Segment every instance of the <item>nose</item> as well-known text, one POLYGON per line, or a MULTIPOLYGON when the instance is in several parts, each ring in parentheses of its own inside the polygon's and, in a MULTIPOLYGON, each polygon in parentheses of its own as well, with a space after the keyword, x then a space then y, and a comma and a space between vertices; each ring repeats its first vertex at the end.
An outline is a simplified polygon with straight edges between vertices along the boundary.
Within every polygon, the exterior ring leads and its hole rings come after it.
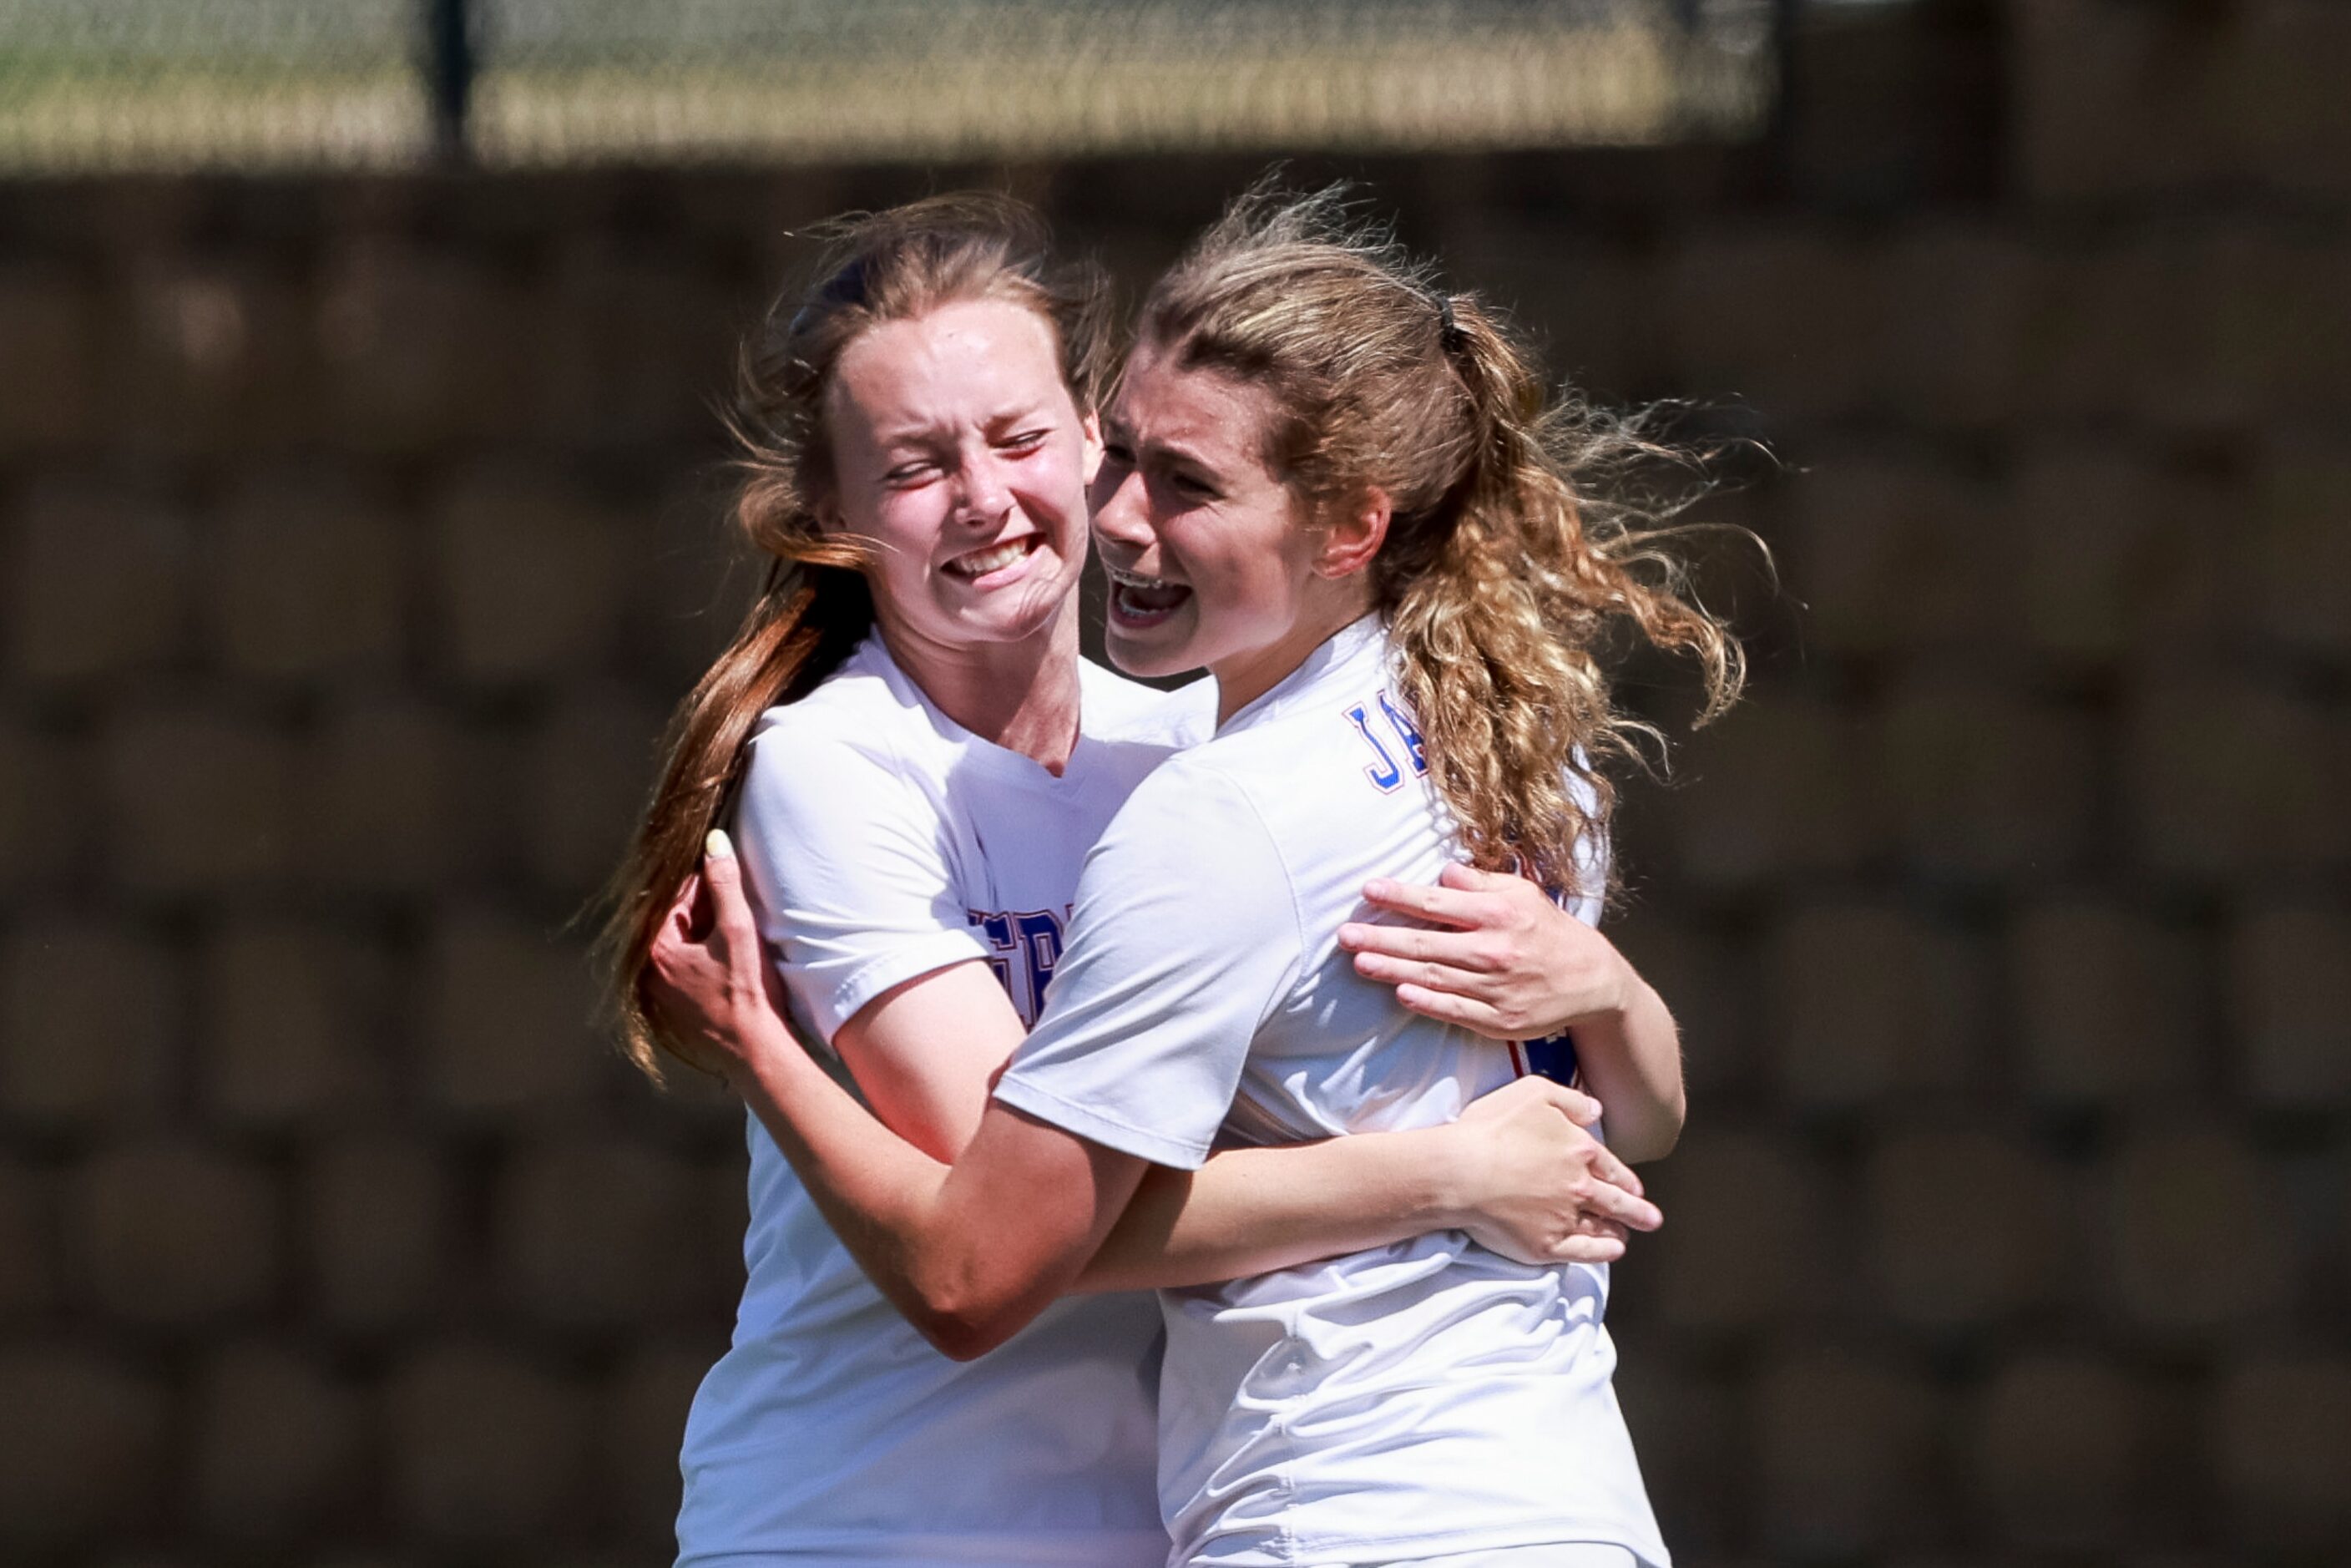
POLYGON ((957 521, 985 524, 998 521, 1009 509, 1012 503, 1011 490, 999 461, 990 453, 970 457, 961 467, 956 513, 957 521))
POLYGON ((1099 538, 1123 545, 1138 552, 1148 549, 1155 539, 1149 520, 1144 480, 1135 469, 1104 464, 1093 488, 1092 526, 1099 538))

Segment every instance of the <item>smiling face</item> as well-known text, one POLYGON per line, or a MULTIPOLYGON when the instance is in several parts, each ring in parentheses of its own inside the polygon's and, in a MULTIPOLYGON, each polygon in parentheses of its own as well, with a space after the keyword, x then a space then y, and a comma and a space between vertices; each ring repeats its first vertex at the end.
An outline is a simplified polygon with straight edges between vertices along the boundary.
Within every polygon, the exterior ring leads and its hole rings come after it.
POLYGON ((916 318, 874 325, 842 350, 826 393, 825 420, 833 478, 827 527, 870 542, 874 558, 866 570, 882 630, 901 661, 1047 634, 1064 612, 1082 571, 1086 546, 1085 486, 1100 456, 1099 444, 1064 381, 1053 331, 1035 311, 998 299, 948 303, 916 318))
MULTIPOLYGON (((1316 645, 1371 607, 1365 552, 1352 518, 1310 525, 1291 490, 1268 464, 1265 451, 1277 408, 1267 390, 1213 370, 1180 369, 1164 349, 1147 343, 1135 350, 1105 420, 1105 455, 1093 488, 1097 545, 1112 583, 1106 628, 1107 652, 1120 668, 1137 675, 1166 675, 1207 666, 1219 680, 1221 716, 1228 716, 1289 674, 1316 645)), ((1383 502, 1369 549, 1375 551, 1386 518, 1383 502)))

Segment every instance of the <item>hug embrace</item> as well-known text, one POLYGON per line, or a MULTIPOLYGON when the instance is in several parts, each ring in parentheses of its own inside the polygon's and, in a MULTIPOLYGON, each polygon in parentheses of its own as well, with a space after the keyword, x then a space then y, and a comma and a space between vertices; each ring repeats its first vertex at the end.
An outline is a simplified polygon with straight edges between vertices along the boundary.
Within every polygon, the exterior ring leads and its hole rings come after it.
POLYGON ((738 522, 771 562, 767 587, 737 638, 680 708, 662 779, 605 935, 632 1055, 719 1072, 745 1099, 751 1154, 748 1275, 732 1346, 703 1382, 687 1425, 679 1561, 715 1563, 1666 1565, 1667 1558, 1612 1387, 1608 1267, 1656 1227, 1632 1166, 1667 1152, 1684 1115, 1678 1040, 1662 1000, 1596 929, 1609 881, 1610 768, 1630 757, 1642 727, 1613 702, 1603 656, 1638 643, 1688 654, 1711 713, 1735 696, 1736 643, 1685 591, 1665 523, 1627 479, 1675 455, 1643 429, 1558 395, 1492 310, 1449 290, 1332 193, 1241 198, 1152 289, 1115 363, 1100 280, 1056 263, 1035 215, 988 196, 935 198, 839 224, 809 283, 779 304, 746 358, 738 522), (1208 678, 1161 692, 1092 664, 1080 655, 1078 587, 1090 552, 1109 577, 1104 646, 1123 676, 1208 678))

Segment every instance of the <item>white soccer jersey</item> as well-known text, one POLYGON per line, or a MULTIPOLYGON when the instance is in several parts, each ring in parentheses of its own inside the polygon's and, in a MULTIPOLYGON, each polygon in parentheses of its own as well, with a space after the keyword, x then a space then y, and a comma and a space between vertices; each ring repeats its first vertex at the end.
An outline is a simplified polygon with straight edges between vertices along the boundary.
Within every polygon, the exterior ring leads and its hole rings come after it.
MULTIPOLYGON (((1374 875, 1432 882, 1454 852, 1446 816, 1426 780, 1418 737, 1392 689, 1388 643, 1376 618, 1349 626, 1205 744, 1166 763, 1141 785, 1089 860, 1050 1005, 996 1091, 1003 1102, 1092 1139, 1173 1166, 1196 1167, 1219 1140, 1261 1145, 1443 1123, 1520 1071, 1514 1049, 1405 1012, 1386 988, 1364 983, 1333 939, 1342 922, 1367 915, 1359 890, 1374 875)), ((1161 1391, 1161 1496, 1180 1563, 1264 1565, 1403 1558, 1564 1542, 1617 1543, 1654 1565, 1667 1561, 1610 1382, 1614 1353, 1604 1327, 1604 1267, 1523 1267, 1447 1232, 1213 1288, 1162 1292, 1169 1336, 1161 1391)))
MULTIPOLYGON (((1022 1563, 1158 1568, 1168 1550, 1154 1489, 1153 1396, 1161 1316, 1147 1292, 1070 1298, 989 1356, 961 1365, 934 1352, 876 1291, 827 1225, 764 1128, 751 1119, 747 1284, 732 1345, 696 1392, 684 1442, 684 1496, 678 1524, 680 1564, 735 1563, 777 1557, 904 1565, 1022 1563)), ((881 992, 919 975, 975 957, 994 965, 1026 1023, 1034 1020, 1087 852, 1135 784, 1172 749, 1205 735, 1213 717, 1207 684, 1169 697, 1085 666, 1079 745, 1061 776, 972 735, 937 711, 873 637, 803 701, 769 711, 755 735, 736 836, 764 937, 779 962, 797 1023, 828 1046, 839 1027, 881 992)))

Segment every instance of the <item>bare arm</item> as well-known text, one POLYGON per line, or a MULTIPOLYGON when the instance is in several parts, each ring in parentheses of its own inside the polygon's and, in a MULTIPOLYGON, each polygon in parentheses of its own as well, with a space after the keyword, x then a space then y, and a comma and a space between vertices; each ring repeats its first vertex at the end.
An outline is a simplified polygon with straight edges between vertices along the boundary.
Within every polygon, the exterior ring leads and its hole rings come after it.
MULTIPOLYGON (((1147 1165, 1135 1196, 1077 1281, 1083 1291, 1195 1285, 1251 1275, 1449 1228, 1468 1229, 1488 1247, 1527 1262, 1610 1261, 1622 1255, 1626 1228, 1653 1229, 1659 1218, 1627 1166, 1586 1132, 1601 1110, 1588 1096, 1546 1085, 1500 1098, 1451 1126, 1330 1139, 1305 1145, 1218 1151, 1196 1172, 1147 1165)), ((936 1161, 953 1164, 983 1124, 992 1079, 1022 1039, 1022 1027, 1001 987, 977 961, 932 972, 880 995, 838 1031, 833 1042, 881 1122, 936 1161)))
POLYGON ((1585 1094, 1538 1079, 1527 1078, 1475 1102, 1456 1123, 1421 1130, 1348 1135, 1303 1145, 1220 1151, 1196 1173, 1153 1166, 1102 1248, 1081 1273, 1080 1289, 1100 1290, 1192 1285, 1243 1277, 1449 1228, 1464 1229, 1487 1248, 1530 1264, 1611 1261, 1623 1255, 1627 1229, 1654 1230, 1663 1220, 1630 1168, 1585 1130, 1600 1116, 1600 1104, 1585 1094))
POLYGON ((1367 902, 1422 925, 1353 923, 1340 928, 1339 944, 1355 953, 1358 974, 1395 986, 1401 1006, 1499 1039, 1530 1039, 1566 1030, 1573 1034, 1583 1084, 1606 1107, 1609 1145, 1632 1163, 1661 1157, 1674 1146, 1687 1113, 1677 1028, 1660 997, 1598 930, 1573 918, 1525 879, 1450 866, 1436 888, 1378 881, 1364 889, 1367 902))
MULTIPOLYGON (((664 1025, 720 1062, 796 1166, 842 1240, 909 1320, 950 1351, 973 1336, 979 1285, 949 1257, 927 1255, 929 1227, 946 1225, 946 1161, 969 1160, 994 1119, 1011 1119, 997 1139, 1044 1160, 1048 1170, 1092 1190, 1107 1174, 1030 1146, 1041 1132, 1104 1158, 1125 1159, 988 1103, 987 1086, 1022 1034, 1003 990, 976 962, 935 972, 879 996, 837 1033, 834 1043, 895 1140, 807 1058, 785 1025, 733 861, 713 861, 705 882, 681 899, 655 951, 654 1003, 664 1025)), ((1338 1139, 1300 1147, 1218 1153, 1197 1173, 1135 1164, 1140 1190, 1077 1283, 1086 1290, 1197 1283, 1260 1272, 1456 1226, 1522 1261, 1607 1260, 1622 1254, 1625 1228, 1653 1229, 1660 1219, 1631 1173, 1584 1132, 1599 1110, 1585 1095, 1527 1083, 1481 1102, 1455 1127, 1338 1139)))
MULTIPOLYGON (((1310 1145, 1218 1151, 1196 1172, 1147 1165, 1135 1195, 1077 1281, 1082 1291, 1196 1285, 1260 1273, 1449 1228, 1467 1229, 1489 1248, 1527 1262, 1612 1261, 1623 1254, 1625 1229, 1653 1229, 1660 1219, 1628 1167, 1585 1131, 1601 1113, 1590 1097, 1546 1085, 1507 1093, 1450 1126, 1331 1139, 1310 1145)), ((939 1162, 953 1163, 983 1123, 990 1081, 1021 1040, 1021 1026, 999 984, 977 962, 937 971, 881 995, 838 1032, 834 1043, 883 1124, 939 1162)))
MULTIPOLYGON (((778 1143, 836 1234, 885 1297, 943 1353, 973 1358, 1008 1338, 1072 1283, 1133 1194, 1146 1165, 989 1102, 951 1166, 885 1128, 812 1060, 784 1022, 736 861, 721 835, 714 836, 714 853, 674 906, 653 949, 644 989, 654 1018, 695 1059, 715 1061, 778 1143)), ((925 1111, 946 1118, 959 1102, 950 1093, 925 1111)))

